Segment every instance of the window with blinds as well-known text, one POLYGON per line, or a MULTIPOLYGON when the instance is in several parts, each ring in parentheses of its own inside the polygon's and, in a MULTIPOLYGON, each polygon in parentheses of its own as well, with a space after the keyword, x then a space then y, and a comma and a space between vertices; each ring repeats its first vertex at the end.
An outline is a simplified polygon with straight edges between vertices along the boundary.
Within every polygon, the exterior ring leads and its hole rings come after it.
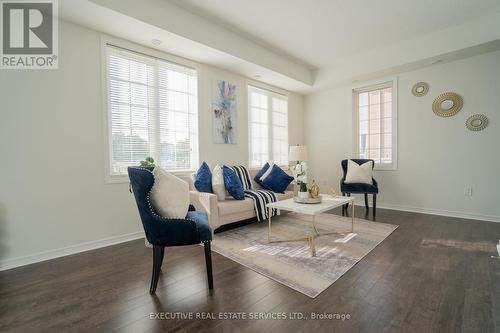
POLYGON ((259 167, 270 161, 280 165, 288 165, 288 104, 287 97, 270 91, 250 86, 248 87, 249 105, 249 137, 250 167, 259 167))
POLYGON ((106 46, 108 117, 110 156, 110 176, 126 175, 128 166, 139 165, 140 161, 149 156, 153 157, 158 165, 172 171, 194 170, 198 163, 198 141, 197 74, 194 69, 108 45, 106 46))
POLYGON ((393 81, 385 83, 353 90, 355 111, 354 111, 357 116, 357 139, 358 157, 365 159, 373 159, 379 168, 390 168, 395 167, 395 133, 396 131, 395 110, 393 102, 393 81))

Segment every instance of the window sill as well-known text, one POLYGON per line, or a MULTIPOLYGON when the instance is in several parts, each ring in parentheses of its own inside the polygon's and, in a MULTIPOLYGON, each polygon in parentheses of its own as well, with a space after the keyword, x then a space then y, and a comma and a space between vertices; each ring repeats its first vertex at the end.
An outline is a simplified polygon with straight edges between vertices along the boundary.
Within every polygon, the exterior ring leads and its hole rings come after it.
MULTIPOLYGON (((130 183, 128 175, 107 175, 105 182, 106 185, 111 184, 113 184, 130 183)), ((181 177, 188 177, 195 172, 197 172, 195 170, 177 171, 171 171, 165 170, 168 172, 176 176, 181 177)))
POLYGON ((374 167, 374 171, 397 171, 397 166, 395 165, 375 165, 374 167))
MULTIPOLYGON (((254 166, 249 168, 249 170, 253 171, 257 171, 261 170, 264 165, 260 166, 254 166)), ((290 166, 288 165, 278 165, 281 169, 286 170, 290 170, 290 166)))

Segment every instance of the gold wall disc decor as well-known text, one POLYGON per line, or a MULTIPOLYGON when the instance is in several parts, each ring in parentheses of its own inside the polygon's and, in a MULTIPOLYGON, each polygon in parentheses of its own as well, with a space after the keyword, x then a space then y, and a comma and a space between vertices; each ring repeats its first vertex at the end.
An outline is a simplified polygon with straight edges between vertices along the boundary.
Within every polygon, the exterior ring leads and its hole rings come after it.
POLYGON ((433 102, 432 106, 433 112, 437 115, 441 117, 449 117, 454 115, 462 109, 463 105, 463 100, 460 95, 452 92, 446 92, 436 97, 433 102))
POLYGON ((421 97, 426 95, 428 93, 429 89, 429 85, 425 82, 416 82, 412 88, 412 94, 417 97, 421 97))
POLYGON ((477 114, 470 116, 466 121, 466 128, 472 131, 480 131, 487 127, 489 121, 487 117, 485 115, 481 114, 477 114))

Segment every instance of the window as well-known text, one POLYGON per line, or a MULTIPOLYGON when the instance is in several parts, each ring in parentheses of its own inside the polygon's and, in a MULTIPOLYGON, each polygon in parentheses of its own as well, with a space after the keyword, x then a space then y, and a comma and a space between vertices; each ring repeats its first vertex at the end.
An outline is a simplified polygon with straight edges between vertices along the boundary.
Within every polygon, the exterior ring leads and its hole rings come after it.
POLYGON ((395 92, 393 89, 393 81, 385 83, 353 90, 354 111, 357 127, 357 156, 360 158, 373 159, 377 169, 395 169, 396 165, 396 109, 395 92))
POLYGON ((250 159, 250 167, 259 167, 270 161, 274 161, 278 165, 288 165, 288 104, 286 96, 281 95, 267 90, 249 86, 249 111, 250 159))
POLYGON ((108 45, 106 47, 109 149, 110 176, 126 175, 128 166, 139 165, 140 161, 149 156, 153 157, 158 165, 171 171, 193 170, 198 163, 197 84, 197 72, 193 69, 108 45))

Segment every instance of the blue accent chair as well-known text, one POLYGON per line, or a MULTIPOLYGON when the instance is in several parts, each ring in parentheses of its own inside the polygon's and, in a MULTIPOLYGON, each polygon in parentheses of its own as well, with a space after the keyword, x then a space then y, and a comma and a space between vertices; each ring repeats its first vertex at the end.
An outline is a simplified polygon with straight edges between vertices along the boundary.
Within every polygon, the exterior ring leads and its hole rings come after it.
MULTIPOLYGON (((349 197, 351 193, 358 194, 364 194, 365 206, 367 213, 369 209, 368 202, 368 194, 373 194, 373 217, 377 216, 376 215, 376 198, 379 191, 377 181, 372 177, 373 185, 362 183, 345 183, 345 177, 346 179, 348 160, 342 160, 341 164, 343 171, 343 176, 340 182, 341 191, 344 196, 347 194, 349 197)), ((370 161, 372 162, 372 170, 375 163, 373 159, 350 159, 359 165, 363 164, 370 161)), ((344 214, 348 207, 348 204, 343 207, 342 213, 344 214)))
POLYGON ((153 167, 128 167, 128 172, 131 188, 133 192, 147 239, 153 246, 153 269, 150 289, 150 293, 154 294, 156 290, 166 247, 173 246, 191 245, 203 243, 204 245, 207 274, 209 289, 213 289, 213 277, 212 272, 211 249, 212 232, 208 221, 207 213, 195 211, 194 206, 190 205, 189 210, 185 219, 170 219, 159 216, 152 205, 149 199, 149 195, 154 183, 154 176, 152 172, 153 167))

